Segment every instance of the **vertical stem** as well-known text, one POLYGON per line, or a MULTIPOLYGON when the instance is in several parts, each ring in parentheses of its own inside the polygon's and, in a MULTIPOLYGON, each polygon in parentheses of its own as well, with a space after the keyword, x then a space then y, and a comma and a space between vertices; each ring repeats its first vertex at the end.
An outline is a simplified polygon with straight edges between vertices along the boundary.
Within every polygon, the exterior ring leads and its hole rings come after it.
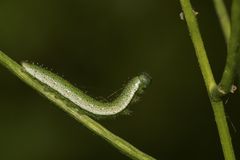
POLYGON ((219 133, 221 144, 222 146, 225 159, 226 160, 235 160, 234 150, 232 145, 231 138, 227 121, 224 109, 224 106, 222 102, 221 101, 215 102, 216 101, 211 101, 212 107, 214 112, 215 118, 219 133))
POLYGON ((224 36, 226 42, 228 45, 228 40, 229 42, 231 28, 229 14, 228 16, 227 10, 226 8, 223 0, 213 0, 216 12, 221 25, 221 26, 224 36))
POLYGON ((199 29, 198 24, 196 19, 196 15, 195 15, 189 0, 180 0, 185 17, 188 27, 193 43, 195 50, 196 55, 199 63, 200 67, 205 83, 206 87, 208 92, 212 92, 211 91, 216 85, 212 72, 208 59, 206 52, 201 35, 199 29))
POLYGON ((208 60, 204 46, 198 26, 196 18, 190 2, 190 0, 180 0, 181 5, 187 22, 188 27, 194 46, 195 50, 201 70, 206 86, 213 110, 219 134, 222 147, 225 159, 226 160, 235 160, 235 157, 233 148, 230 134, 225 114, 224 107, 224 106, 221 100, 214 97, 212 97, 212 92, 216 86, 216 85, 208 60))

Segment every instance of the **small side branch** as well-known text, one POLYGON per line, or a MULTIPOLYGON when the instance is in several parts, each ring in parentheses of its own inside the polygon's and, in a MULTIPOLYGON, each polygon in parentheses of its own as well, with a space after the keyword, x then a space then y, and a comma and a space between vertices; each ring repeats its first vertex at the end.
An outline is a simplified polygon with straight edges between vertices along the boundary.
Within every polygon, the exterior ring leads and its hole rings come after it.
POLYGON ((230 41, 229 40, 228 50, 227 59, 224 71, 222 77, 222 78, 214 94, 216 94, 213 96, 220 97, 229 93, 230 92, 231 92, 232 85, 234 84, 234 80, 236 77, 236 73, 237 69, 240 59, 240 0, 233 0, 231 14, 232 15, 231 19, 232 23, 230 41))
POLYGON ((222 30, 223 32, 226 43, 228 44, 228 40, 229 42, 231 28, 230 23, 230 19, 226 8, 223 0, 213 0, 216 12, 221 25, 222 30))

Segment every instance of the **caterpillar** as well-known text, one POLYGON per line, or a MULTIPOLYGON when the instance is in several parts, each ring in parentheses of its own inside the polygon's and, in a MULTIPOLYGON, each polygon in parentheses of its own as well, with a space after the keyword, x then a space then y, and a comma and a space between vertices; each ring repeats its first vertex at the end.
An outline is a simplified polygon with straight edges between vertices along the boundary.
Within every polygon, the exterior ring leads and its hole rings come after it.
POLYGON ((151 77, 147 73, 143 73, 131 79, 123 89, 119 96, 114 99, 113 101, 109 102, 105 102, 99 101, 94 98, 89 96, 79 89, 77 88, 61 77, 39 66, 25 62, 22 62, 22 66, 27 73, 31 76, 39 81, 43 84, 46 85, 71 102, 79 107, 83 110, 91 114, 99 116, 108 116, 115 115, 124 111, 131 102, 137 97, 144 92, 145 88, 148 86, 151 81, 151 77))

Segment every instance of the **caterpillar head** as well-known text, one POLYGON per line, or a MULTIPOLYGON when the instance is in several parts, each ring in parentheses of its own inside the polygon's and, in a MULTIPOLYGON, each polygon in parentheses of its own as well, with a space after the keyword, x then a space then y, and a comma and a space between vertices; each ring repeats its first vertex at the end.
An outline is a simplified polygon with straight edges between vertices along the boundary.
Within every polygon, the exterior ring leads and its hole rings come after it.
POLYGON ((136 77, 140 80, 140 84, 138 89, 135 95, 131 101, 131 103, 134 103, 140 100, 140 96, 144 93, 145 90, 151 82, 152 80, 151 76, 148 74, 144 72, 142 73, 138 76, 136 77))
POLYGON ((140 81, 141 82, 137 93, 139 94, 143 94, 144 90, 148 87, 148 84, 149 86, 152 80, 151 76, 148 74, 144 72, 142 73, 138 76, 138 77, 140 81))

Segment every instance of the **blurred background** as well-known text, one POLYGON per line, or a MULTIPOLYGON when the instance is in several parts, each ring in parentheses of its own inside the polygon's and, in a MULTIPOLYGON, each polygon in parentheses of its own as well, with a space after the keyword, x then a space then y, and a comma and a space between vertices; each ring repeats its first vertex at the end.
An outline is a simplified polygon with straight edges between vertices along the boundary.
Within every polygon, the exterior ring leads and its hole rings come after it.
MULTIPOLYGON (((181 11, 179 1, 154 0, 22 0, 0 0, 0 49, 15 60, 19 62, 26 60, 39 63, 51 69, 91 95, 98 98, 107 97, 120 88, 131 78, 144 71, 152 75, 153 81, 151 85, 138 103, 131 105, 132 114, 128 116, 120 116, 114 119, 102 119, 98 121, 111 131, 134 145, 138 148, 160 160, 173 160, 177 159, 192 160, 223 160, 223 157, 213 114, 186 25, 185 21, 180 20, 179 15, 181 11)), ((128 158, 73 119, 64 112, 27 86, 3 67, 0 67, 0 160, 87 160, 102 159, 127 160, 128 158)), ((216 80, 220 80, 225 61, 226 49, 222 33, 211 1, 194 0, 193 5, 195 10, 199 12, 198 17, 202 34, 216 80)), ((237 157, 240 158, 240 121, 239 94, 231 95, 226 105, 226 110, 237 157)), ((226 5, 230 6, 229 0, 226 5)))

